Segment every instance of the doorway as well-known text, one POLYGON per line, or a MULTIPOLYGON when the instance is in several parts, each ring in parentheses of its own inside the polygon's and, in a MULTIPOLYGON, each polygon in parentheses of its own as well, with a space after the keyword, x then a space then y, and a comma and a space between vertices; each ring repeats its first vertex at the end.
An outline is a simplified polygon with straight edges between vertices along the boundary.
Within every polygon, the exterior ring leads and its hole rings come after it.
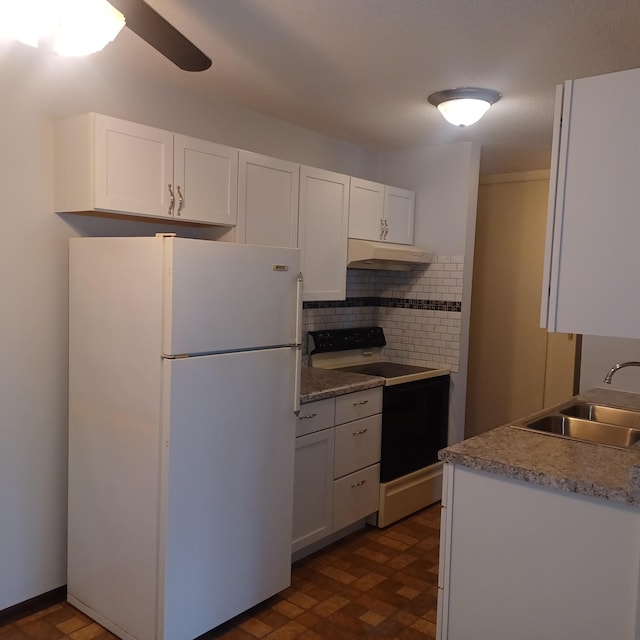
POLYGON ((572 334, 552 334, 539 327, 549 184, 549 171, 483 176, 479 185, 471 308, 465 437, 473 436, 510 421, 558 403, 574 395, 576 384, 576 359, 578 338, 572 334))

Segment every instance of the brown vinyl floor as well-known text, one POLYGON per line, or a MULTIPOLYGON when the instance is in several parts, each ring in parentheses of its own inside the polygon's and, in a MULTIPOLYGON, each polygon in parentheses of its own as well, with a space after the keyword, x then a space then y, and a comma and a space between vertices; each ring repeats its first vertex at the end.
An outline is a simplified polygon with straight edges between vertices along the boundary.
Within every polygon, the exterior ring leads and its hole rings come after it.
MULTIPOLYGON (((440 506, 436 504, 383 530, 369 528, 355 533, 320 551, 297 562, 293 567, 291 587, 229 622, 202 636, 198 640, 345 640, 368 639, 430 640, 435 639, 440 506)), ((62 603, 0 628, 0 640, 115 640, 117 638, 67 603, 62 603)))

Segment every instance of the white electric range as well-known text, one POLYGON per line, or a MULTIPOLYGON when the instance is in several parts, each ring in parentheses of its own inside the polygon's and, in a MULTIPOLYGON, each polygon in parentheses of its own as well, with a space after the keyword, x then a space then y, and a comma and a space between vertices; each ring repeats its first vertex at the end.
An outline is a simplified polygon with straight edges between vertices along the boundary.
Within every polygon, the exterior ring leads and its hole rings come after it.
POLYGON ((383 352, 386 342, 383 329, 379 326, 342 329, 332 329, 309 332, 309 356, 310 366, 384 378, 383 396, 380 506, 377 525, 383 527, 441 499, 441 464, 437 459, 437 452, 448 445, 449 369, 422 367, 396 362, 385 357, 383 352))

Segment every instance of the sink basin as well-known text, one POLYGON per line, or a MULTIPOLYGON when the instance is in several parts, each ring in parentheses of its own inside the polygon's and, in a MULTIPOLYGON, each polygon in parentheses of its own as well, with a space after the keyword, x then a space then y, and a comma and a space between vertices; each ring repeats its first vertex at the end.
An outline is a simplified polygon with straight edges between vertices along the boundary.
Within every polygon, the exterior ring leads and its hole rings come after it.
POLYGON ((566 407, 560 410, 561 414, 587 420, 636 429, 640 429, 640 412, 612 407, 604 405, 582 402, 577 402, 566 407))
POLYGON ((538 431, 568 438, 617 447, 640 449, 640 430, 597 421, 593 419, 586 419, 564 415, 565 409, 563 409, 561 414, 553 414, 544 416, 531 421, 522 423, 524 427, 538 431))

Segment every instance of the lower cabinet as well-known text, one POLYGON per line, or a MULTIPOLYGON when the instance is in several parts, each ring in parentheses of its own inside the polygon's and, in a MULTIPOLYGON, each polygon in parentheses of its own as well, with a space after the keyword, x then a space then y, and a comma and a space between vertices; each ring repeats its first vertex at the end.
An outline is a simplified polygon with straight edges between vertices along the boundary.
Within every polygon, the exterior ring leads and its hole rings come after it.
POLYGON ((333 473, 334 451, 334 428, 330 428, 296 438, 294 497, 294 509, 292 547, 293 552, 298 550, 331 534, 333 518, 333 473))
POLYGON ((441 640, 496 639, 538 640, 551 638, 637 640, 640 629, 640 509, 591 497, 569 493, 452 464, 444 464, 438 593, 437 638, 441 640))
POLYGON ((296 442, 292 548, 294 553, 323 540, 376 512, 379 504, 379 466, 381 448, 382 402, 382 388, 376 388, 301 405, 296 442))

